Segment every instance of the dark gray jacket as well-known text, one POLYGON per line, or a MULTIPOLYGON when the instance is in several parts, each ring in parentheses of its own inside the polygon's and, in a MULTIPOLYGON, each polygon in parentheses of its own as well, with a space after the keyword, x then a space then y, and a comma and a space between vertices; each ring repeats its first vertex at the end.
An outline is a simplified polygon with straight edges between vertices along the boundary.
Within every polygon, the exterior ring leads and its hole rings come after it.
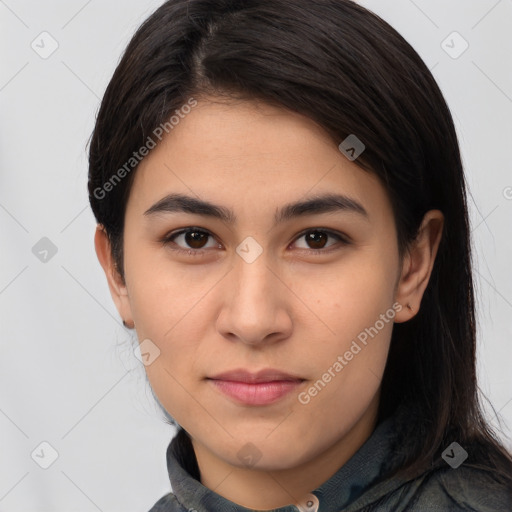
MULTIPOLYGON (((391 464, 399 442, 398 427, 403 418, 397 413, 378 424, 372 435, 350 459, 328 480, 308 496, 304 503, 276 508, 271 512, 341 512, 400 511, 429 512, 466 511, 491 512, 512 512, 512 490, 501 487, 491 490, 489 477, 483 472, 469 467, 463 463, 454 469, 447 463, 442 467, 411 480, 393 477, 386 479, 379 478, 391 464)), ((185 471, 168 447, 167 454, 167 463, 171 486, 173 491, 160 499, 148 512, 256 512, 252 509, 235 504, 207 488, 185 471)))

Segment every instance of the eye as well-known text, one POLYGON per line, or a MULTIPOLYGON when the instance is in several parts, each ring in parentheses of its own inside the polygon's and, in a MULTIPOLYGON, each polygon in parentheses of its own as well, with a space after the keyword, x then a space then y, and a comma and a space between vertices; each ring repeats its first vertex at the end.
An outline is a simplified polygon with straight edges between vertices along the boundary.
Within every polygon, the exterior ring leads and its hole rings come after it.
MULTIPOLYGON (((191 227, 168 234, 160 242, 174 251, 182 252, 193 256, 200 255, 207 249, 223 247, 215 241, 211 233, 203 229, 195 227, 191 227), (208 246, 208 238, 212 238, 212 242, 208 246)), ((302 232, 295 240, 295 244, 303 238, 306 245, 298 248, 314 254, 320 254, 330 252, 330 247, 338 245, 347 245, 350 243, 347 238, 337 233, 325 229, 315 228, 302 232), (335 241, 327 246, 329 238, 335 241)))
POLYGON ((330 252, 324 248, 331 247, 336 244, 336 242, 326 245, 329 238, 333 239, 345 245, 349 243, 347 239, 340 234, 335 233, 328 230, 320 229, 309 229, 301 234, 296 240, 304 239, 306 245, 298 248, 313 251, 313 253, 330 252))
POLYGON ((185 252, 192 255, 199 254, 203 251, 201 250, 215 247, 220 248, 219 244, 215 242, 209 246, 206 243, 209 237, 213 238, 210 233, 202 229, 193 227, 185 229, 169 234, 161 242, 165 245, 173 244, 178 246, 178 248, 172 247, 173 250, 185 252))

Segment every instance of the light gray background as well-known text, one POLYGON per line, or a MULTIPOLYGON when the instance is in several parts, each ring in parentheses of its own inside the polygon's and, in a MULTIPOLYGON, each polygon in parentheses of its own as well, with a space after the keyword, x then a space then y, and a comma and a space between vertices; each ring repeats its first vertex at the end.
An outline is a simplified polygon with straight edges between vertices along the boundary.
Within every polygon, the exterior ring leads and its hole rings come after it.
MULTIPOLYGON (((0 217, 1 237, 0 284, 1 344, 0 371, 0 511, 18 512, 45 511, 146 511, 169 489, 164 452, 174 430, 164 423, 145 380, 143 366, 130 350, 130 333, 122 327, 93 248, 94 221, 86 194, 87 169, 86 148, 101 97, 132 32, 162 1, 109 0, 35 1, 0 0, 2 63, 0 73, 1 130, 0 143, 0 217), (31 250, 42 237, 50 238, 58 253, 42 263, 31 250), (60 46, 45 60, 31 48, 32 41, 48 50, 52 41, 38 37, 45 30, 60 46), (43 442, 49 443, 60 455, 48 469, 42 469, 31 456, 42 463, 52 452, 43 442)), ((510 162, 512 99, 511 59, 512 0, 399 0, 387 1, 369 0, 360 2, 388 20, 417 50, 437 78, 455 118, 469 184, 478 307, 480 385, 504 420, 503 429, 510 437, 512 424, 512 274, 511 265, 512 175, 510 162), (458 35, 445 39, 456 30, 470 45, 457 59, 450 57, 464 48, 458 35)))

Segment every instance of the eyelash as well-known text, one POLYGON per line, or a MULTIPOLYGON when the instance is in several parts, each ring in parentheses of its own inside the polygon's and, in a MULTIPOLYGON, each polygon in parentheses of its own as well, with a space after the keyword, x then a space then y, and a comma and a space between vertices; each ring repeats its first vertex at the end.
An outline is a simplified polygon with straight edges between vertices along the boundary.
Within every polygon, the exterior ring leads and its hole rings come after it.
MULTIPOLYGON (((176 252, 180 253, 184 253, 191 256, 200 256, 210 249, 184 249, 178 246, 176 247, 170 247, 170 244, 175 244, 174 239, 180 235, 195 232, 211 236, 214 236, 208 231, 201 228, 190 227, 168 234, 160 241, 163 245, 176 252)), ((302 232, 292 241, 295 242, 307 234, 312 232, 325 234, 336 239, 344 245, 349 245, 350 243, 346 237, 330 230, 319 228, 311 228, 302 232)), ((338 249, 340 247, 332 249, 333 245, 326 249, 298 249, 299 251, 308 253, 314 255, 319 255, 326 254, 338 249)))

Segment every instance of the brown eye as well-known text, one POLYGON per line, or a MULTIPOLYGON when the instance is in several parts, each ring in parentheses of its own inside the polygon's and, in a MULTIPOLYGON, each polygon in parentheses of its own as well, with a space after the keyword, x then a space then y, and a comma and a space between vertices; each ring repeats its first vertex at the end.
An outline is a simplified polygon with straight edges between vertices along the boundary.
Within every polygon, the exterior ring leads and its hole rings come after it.
POLYGON ((209 232, 195 228, 188 228, 170 234, 163 239, 162 243, 177 251, 184 251, 189 254, 200 253, 203 249, 219 247, 219 244, 214 241, 212 236, 209 232), (209 238, 212 238, 213 245, 207 246, 209 238))
POLYGON ((185 233, 185 241, 191 248, 198 249, 202 248, 205 243, 208 239, 209 235, 203 232, 195 231, 189 231, 185 233))
POLYGON ((306 241, 312 249, 322 249, 328 241, 329 235, 324 232, 318 231, 314 231, 309 233, 305 236, 306 241))
POLYGON ((314 255, 315 251, 319 254, 328 252, 331 246, 342 245, 348 245, 350 242, 341 235, 328 230, 318 229, 311 229, 304 232, 297 238, 295 243, 302 239, 305 241, 303 243, 298 245, 299 249, 310 250, 314 255), (333 239, 335 242, 328 243, 329 239, 333 239))

